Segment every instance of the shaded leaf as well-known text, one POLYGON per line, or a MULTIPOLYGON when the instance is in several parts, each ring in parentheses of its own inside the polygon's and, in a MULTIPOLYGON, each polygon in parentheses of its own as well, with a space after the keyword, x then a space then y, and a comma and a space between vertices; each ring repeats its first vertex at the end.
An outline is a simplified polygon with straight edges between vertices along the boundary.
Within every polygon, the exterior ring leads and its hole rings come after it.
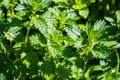
POLYGON ((71 73, 71 70, 66 68, 63 66, 59 66, 56 71, 56 72, 60 79, 68 79, 71 73))
POLYGON ((49 74, 47 75, 54 74, 55 70, 55 65, 53 61, 51 60, 47 61, 44 61, 42 65, 41 64, 41 69, 44 74, 49 74))

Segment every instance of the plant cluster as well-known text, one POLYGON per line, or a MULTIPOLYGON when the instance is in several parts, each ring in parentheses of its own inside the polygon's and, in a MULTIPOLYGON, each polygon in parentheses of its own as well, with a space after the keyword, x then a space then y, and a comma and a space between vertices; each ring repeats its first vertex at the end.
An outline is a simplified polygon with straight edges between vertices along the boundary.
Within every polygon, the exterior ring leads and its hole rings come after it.
POLYGON ((0 80, 58 80, 120 80, 120 71, 119 73, 120 65, 120 4, 120 0, 1 0, 0 3, 0 80))

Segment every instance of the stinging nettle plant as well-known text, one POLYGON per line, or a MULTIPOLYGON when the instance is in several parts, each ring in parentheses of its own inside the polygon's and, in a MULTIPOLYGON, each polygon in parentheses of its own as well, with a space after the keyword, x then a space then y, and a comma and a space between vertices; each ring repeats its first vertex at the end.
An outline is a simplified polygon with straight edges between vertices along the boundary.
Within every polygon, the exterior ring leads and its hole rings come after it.
POLYGON ((119 36, 120 36, 119 32, 120 28, 120 15, 119 4, 118 6, 119 1, 117 0, 106 1, 102 0, 1 0, 0 3, 0 80, 7 80, 11 79, 16 80, 24 80, 28 79, 33 80, 69 80, 67 79, 74 80, 119 80, 120 76, 119 69, 119 62, 120 40, 119 36), (102 13, 99 16, 98 13, 102 13))

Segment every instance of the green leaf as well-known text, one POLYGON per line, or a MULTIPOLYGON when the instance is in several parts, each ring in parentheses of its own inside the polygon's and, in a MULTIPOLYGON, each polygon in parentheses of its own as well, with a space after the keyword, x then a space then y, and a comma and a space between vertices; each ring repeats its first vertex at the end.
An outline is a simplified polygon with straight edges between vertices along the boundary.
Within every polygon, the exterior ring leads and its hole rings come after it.
POLYGON ((22 63, 26 65, 27 68, 30 68, 30 62, 28 60, 24 60, 22 63))
POLYGON ((120 22, 120 10, 116 11, 116 14, 118 22, 120 22))
POLYGON ((71 19, 67 19, 69 20, 66 20, 65 24, 70 25, 71 25, 71 26, 76 24, 77 23, 73 20, 71 19))
POLYGON ((45 60, 41 66, 41 71, 45 74, 49 74, 47 75, 54 74, 55 70, 55 65, 53 61, 51 60, 47 60, 46 62, 45 60))
POLYGON ((67 3, 68 0, 51 0, 54 1, 56 3, 63 2, 67 3))
POLYGON ((108 41, 106 42, 100 43, 104 45, 102 46, 110 47, 114 46, 118 44, 118 42, 114 41, 108 41))
MULTIPOLYGON (((2 80, 3 77, 3 79, 11 76, 12 72, 14 72, 15 69, 11 59, 9 58, 5 55, 0 53, 0 66, 1 64, 0 69, 0 79, 2 80), (6 76, 6 77, 5 78, 5 76, 6 76)), ((7 80, 6 78, 5 80, 7 80)))
POLYGON ((75 0, 76 4, 75 3, 72 7, 74 8, 72 9, 78 10, 86 8, 88 6, 86 4, 81 2, 81 0, 75 0))
POLYGON ((37 9, 38 7, 38 10, 42 11, 46 10, 44 9, 46 8, 50 5, 52 0, 38 0, 37 4, 38 3, 37 9))
POLYGON ((101 20, 97 21, 94 25, 94 29, 92 30, 99 31, 99 32, 107 28, 105 27, 106 23, 104 20, 101 20))
POLYGON ((89 13, 89 9, 87 7, 79 10, 79 15, 80 15, 84 18, 86 19, 88 17, 89 13))
POLYGON ((48 27, 44 19, 35 17, 33 19, 33 23, 35 24, 35 28, 39 30, 44 36, 47 36, 47 31, 48 33, 47 29, 48 27))
POLYGON ((66 47, 62 52, 62 55, 67 58, 71 58, 75 53, 72 51, 70 47, 66 47))
MULTIPOLYGON (((38 11, 42 12, 46 10, 46 8, 48 8, 51 3, 52 0, 40 0, 34 1, 36 0, 31 0, 31 5, 33 8, 33 9, 35 12, 38 11)), ((33 11, 33 13, 34 13, 34 12, 33 11)))
POLYGON ((10 0, 2 0, 2 5, 6 7, 7 8, 11 7, 10 6, 10 0))
POLYGON ((65 28, 65 30, 69 36, 70 37, 75 40, 77 40, 81 35, 81 31, 78 26, 76 26, 72 25, 74 26, 69 26, 65 28))
POLYGON ((38 56, 35 54, 36 53, 29 50, 27 51, 22 53, 21 56, 21 68, 19 69, 21 69, 20 73, 21 71, 21 76, 23 76, 24 77, 30 75, 28 76, 35 75, 38 73, 38 64, 37 66, 38 60, 38 56))
POLYGON ((59 11, 61 10, 57 7, 52 7, 54 8, 49 8, 49 12, 50 10, 54 15, 60 22, 61 24, 65 24, 67 20, 68 23, 68 20, 74 20, 76 16, 76 14, 75 14, 73 9, 68 9, 63 11, 59 11))
POLYGON ((31 45, 34 46, 35 45, 40 46, 38 45, 42 46, 46 46, 47 42, 46 38, 41 34, 36 34, 34 35, 33 35, 29 37, 31 45))
POLYGON ((81 0, 82 3, 86 3, 87 5, 91 5, 90 4, 95 2, 97 0, 81 0))
POLYGON ((25 4, 30 5, 32 3, 30 1, 32 0, 20 0, 21 5, 22 4, 25 4))
POLYGON ((15 10, 18 11, 22 11, 26 9, 24 5, 20 4, 17 6, 16 6, 15 10))
POLYGON ((9 41, 13 41, 16 37, 16 36, 20 34, 20 32, 19 32, 21 28, 17 26, 13 27, 10 27, 7 32, 4 32, 4 34, 7 40, 8 39, 9 41))
POLYGON ((76 14, 73 9, 68 9, 66 10, 62 13, 66 13, 67 14, 66 19, 73 19, 73 21, 76 16, 76 14))
MULTIPOLYGON (((107 23, 103 20, 99 20, 98 22, 97 20, 95 24, 94 25, 92 33, 93 32, 95 31, 96 34, 95 34, 98 39, 102 39, 100 38, 105 36, 102 34, 105 34, 105 31, 107 34, 107 29, 109 29, 111 27, 105 24, 107 23)), ((93 34, 94 36, 94 33, 93 34)))
POLYGON ((115 26, 116 25, 114 19, 112 17, 108 17, 106 16, 104 17, 106 21, 107 21, 113 26, 115 26))
POLYGON ((45 20, 47 28, 47 32, 48 36, 52 36, 57 33, 58 33, 58 30, 57 32, 56 27, 58 27, 58 22, 55 15, 54 17, 51 13, 52 12, 47 11, 46 13, 42 15, 42 18, 45 20))
POLYGON ((104 18, 106 18, 104 19, 111 23, 115 22, 114 21, 114 19, 110 17, 105 16, 104 18))
POLYGON ((98 65, 94 66, 93 66, 88 69, 85 75, 85 77, 89 79, 90 74, 93 72, 98 71, 102 71, 102 67, 98 65))
POLYGON ((22 52, 21 57, 23 61, 22 63, 26 65, 27 68, 31 68, 35 66, 36 65, 37 65, 38 60, 38 56, 34 53, 29 51, 29 54, 25 53, 23 53, 22 52), (22 55, 25 54, 24 56, 22 55))
POLYGON ((113 48, 114 49, 119 49, 120 47, 120 43, 118 43, 114 45, 113 48))
POLYGON ((3 19, 4 15, 4 14, 2 10, 0 8, 0 22, 1 24, 4 20, 4 17, 3 19))
POLYGON ((92 54, 95 58, 104 59, 108 58, 110 55, 108 51, 107 50, 103 50, 102 49, 98 50, 92 50, 92 54))
POLYGON ((82 41, 78 41, 74 44, 74 48, 75 47, 78 49, 85 47, 86 46, 82 44, 82 41))
POLYGON ((71 46, 75 44, 73 43, 77 42, 68 36, 67 36, 58 37, 61 39, 58 39, 63 41, 65 45, 63 46, 71 46))
POLYGON ((0 73, 0 80, 7 80, 6 76, 2 73, 0 73))
POLYGON ((63 66, 59 66, 56 71, 56 72, 60 79, 69 79, 70 73, 71 75, 71 70, 66 68, 63 66))
POLYGON ((58 7, 52 7, 54 8, 49 8, 49 11, 53 13, 57 19, 60 19, 60 15, 59 17, 60 13, 60 9, 59 11, 58 7))
POLYGON ((97 0, 90 0, 90 2, 95 2, 97 0))
POLYGON ((53 58, 57 58, 55 57, 60 56, 64 47, 60 46, 61 45, 51 43, 51 41, 48 41, 48 45, 47 43, 49 52, 51 54, 53 58))

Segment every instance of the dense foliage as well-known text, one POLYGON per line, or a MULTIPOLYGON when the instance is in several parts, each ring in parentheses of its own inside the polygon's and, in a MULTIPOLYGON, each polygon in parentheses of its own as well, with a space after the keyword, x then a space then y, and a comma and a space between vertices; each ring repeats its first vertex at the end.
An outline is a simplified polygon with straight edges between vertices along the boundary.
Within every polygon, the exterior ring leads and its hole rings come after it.
POLYGON ((120 80, 120 71, 119 73, 120 65, 120 25, 120 0, 0 0, 0 80, 120 80))

